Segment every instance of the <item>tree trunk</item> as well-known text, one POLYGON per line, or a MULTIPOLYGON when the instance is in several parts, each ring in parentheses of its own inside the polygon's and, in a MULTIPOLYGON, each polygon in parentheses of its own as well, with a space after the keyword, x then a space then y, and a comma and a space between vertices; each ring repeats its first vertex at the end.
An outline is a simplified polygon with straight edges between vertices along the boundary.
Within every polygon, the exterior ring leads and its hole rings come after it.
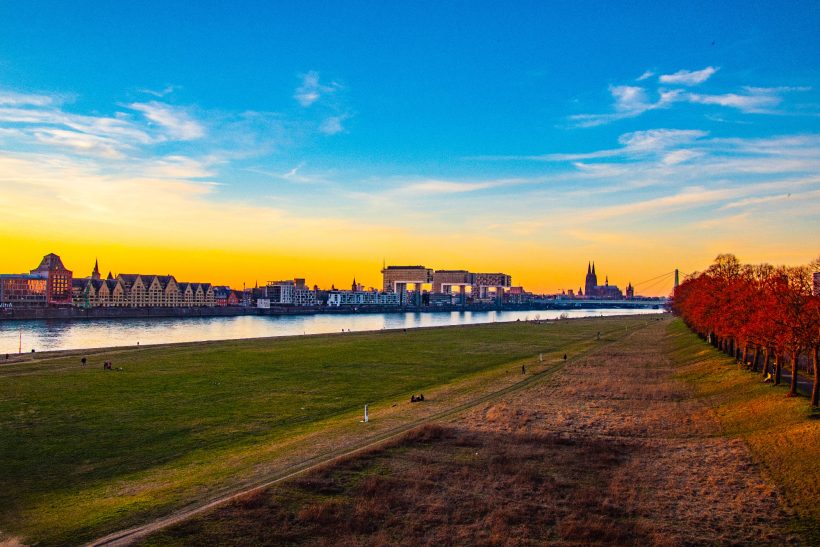
POLYGON ((797 371, 797 365, 799 350, 793 350, 791 354, 791 371, 790 388, 787 396, 793 397, 798 395, 797 390, 797 385, 798 380, 797 371))
POLYGON ((744 342, 743 346, 742 359, 742 365, 745 367, 747 365, 748 353, 748 342, 744 342))
POLYGON ((754 348, 753 360, 751 365, 751 369, 752 373, 757 371, 757 366, 759 355, 760 347, 756 344, 754 348))
POLYGON ((781 380, 782 360, 782 355, 778 355, 776 352, 775 356, 774 367, 774 385, 780 385, 781 380))
POLYGON ((820 397, 820 370, 818 370, 818 352, 820 352, 820 346, 815 346, 813 353, 813 364, 814 374, 812 391, 811 400, 811 405, 817 407, 819 402, 818 400, 820 397))
POLYGON ((770 369, 771 353, 770 348, 764 346, 764 357, 762 369, 762 375, 765 379, 770 369))

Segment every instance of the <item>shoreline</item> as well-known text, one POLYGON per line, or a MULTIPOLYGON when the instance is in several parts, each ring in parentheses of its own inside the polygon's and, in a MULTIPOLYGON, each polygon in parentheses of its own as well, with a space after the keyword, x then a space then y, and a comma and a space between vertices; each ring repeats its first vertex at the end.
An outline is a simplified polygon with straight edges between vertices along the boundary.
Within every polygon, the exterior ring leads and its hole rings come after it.
POLYGON ((0 323, 11 321, 77 321, 131 319, 188 319, 251 316, 352 315, 365 314, 436 313, 504 311, 564 311, 590 309, 660 309, 667 303, 659 300, 588 301, 583 300, 527 304, 505 304, 500 306, 492 304, 436 306, 415 307, 411 306, 352 306, 343 308, 276 306, 266 309, 261 308, 216 306, 212 307, 182 308, 144 307, 136 308, 126 307, 78 308, 74 307, 58 308, 5 308, 0 311, 0 323))
MULTIPOLYGON (((466 328, 519 322, 546 323, 552 323, 560 321, 603 320, 635 316, 630 314, 619 315, 555 318, 524 321, 517 320, 474 323, 455 325, 436 325, 400 328, 360 330, 360 331, 301 334, 292 334, 276 336, 262 336, 243 338, 229 338, 213 340, 203 340, 117 346, 105 346, 56 350, 48 350, 40 352, 30 353, 9 354, 9 361, 0 357, 0 366, 36 362, 42 359, 65 357, 75 355, 94 355, 102 353, 137 351, 144 349, 159 349, 165 347, 201 346, 231 342, 289 340, 316 337, 337 337, 355 335, 365 335, 397 333, 409 330, 466 328)), ((648 313, 643 315, 654 317, 661 316, 668 312, 659 309, 656 313, 648 313)))

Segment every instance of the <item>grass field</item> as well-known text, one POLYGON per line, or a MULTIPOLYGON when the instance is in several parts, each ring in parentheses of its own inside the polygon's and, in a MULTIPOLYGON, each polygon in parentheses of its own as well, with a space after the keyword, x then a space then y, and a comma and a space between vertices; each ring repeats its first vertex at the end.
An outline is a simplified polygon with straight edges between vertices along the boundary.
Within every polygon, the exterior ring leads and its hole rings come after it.
POLYGON ((723 436, 744 439, 755 459, 782 491, 792 513, 791 527, 811 545, 820 545, 820 413, 813 411, 805 397, 787 398, 788 384, 777 386, 762 383, 760 374, 738 369, 734 359, 718 352, 692 335, 681 322, 673 325, 673 360, 681 369, 680 377, 692 385, 696 394, 711 406, 719 420, 723 436))
POLYGON ((563 352, 574 356, 596 346, 597 331, 613 340, 650 321, 646 316, 565 321, 538 324, 516 323, 418 330, 188 344, 104 352, 88 355, 89 365, 81 367, 78 355, 48 357, 38 361, 0 367, 0 538, 47 544, 77 543, 146 520, 216 494, 235 484, 250 483, 276 468, 270 461, 296 461, 300 455, 344 445, 351 437, 367 435, 357 419, 365 402, 370 404, 375 431, 383 414, 385 424, 399 424, 427 411, 404 404, 411 393, 431 393, 433 409, 517 381, 521 363, 534 368, 559 361, 563 352), (107 359, 122 370, 104 371, 101 363, 107 359), (540 352, 546 357, 543 365, 535 359, 540 352))

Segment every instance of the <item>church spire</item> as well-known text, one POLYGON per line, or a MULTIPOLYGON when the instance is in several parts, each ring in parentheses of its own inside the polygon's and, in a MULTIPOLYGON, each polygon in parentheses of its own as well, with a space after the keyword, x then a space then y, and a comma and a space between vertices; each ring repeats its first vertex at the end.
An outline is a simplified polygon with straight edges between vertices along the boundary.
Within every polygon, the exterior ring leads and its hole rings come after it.
POLYGON ((589 261, 588 263, 588 267, 587 274, 589 275, 591 272, 591 266, 589 261))
POLYGON ((95 280, 99 280, 100 278, 100 274, 98 264, 98 259, 95 258, 95 264, 91 277, 91 279, 95 280))
POLYGON ((592 274, 594 275, 596 274, 595 269, 595 265, 593 260, 592 265, 592 274))

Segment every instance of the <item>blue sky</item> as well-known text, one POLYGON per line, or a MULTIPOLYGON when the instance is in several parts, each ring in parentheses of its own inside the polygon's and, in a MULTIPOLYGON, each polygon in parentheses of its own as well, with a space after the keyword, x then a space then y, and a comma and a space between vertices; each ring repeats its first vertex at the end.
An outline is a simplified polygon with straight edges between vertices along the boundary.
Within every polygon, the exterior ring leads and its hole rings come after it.
POLYGON ((67 225, 79 259, 117 246, 147 249, 150 243, 80 235, 139 230, 170 248, 205 234, 216 247, 236 249, 235 261, 286 277, 317 268, 322 256, 339 276, 355 273, 376 285, 381 257, 439 267, 506 269, 528 286, 544 290, 571 288, 588 258, 606 263, 618 282, 678 267, 688 271, 704 267, 716 252, 733 251, 748 261, 807 262, 818 254, 820 178, 820 9, 817 2, 738 3, 427 3, 345 2, 333 3, 201 2, 75 3, 0 2, 0 172, 7 202, 18 204, 0 228, 6 242, 52 241, 59 248, 67 225), (132 211, 123 218, 103 195, 114 190, 129 196, 132 211), (277 242, 262 263, 258 240, 277 242), (182 202, 191 217, 177 215, 182 202))

